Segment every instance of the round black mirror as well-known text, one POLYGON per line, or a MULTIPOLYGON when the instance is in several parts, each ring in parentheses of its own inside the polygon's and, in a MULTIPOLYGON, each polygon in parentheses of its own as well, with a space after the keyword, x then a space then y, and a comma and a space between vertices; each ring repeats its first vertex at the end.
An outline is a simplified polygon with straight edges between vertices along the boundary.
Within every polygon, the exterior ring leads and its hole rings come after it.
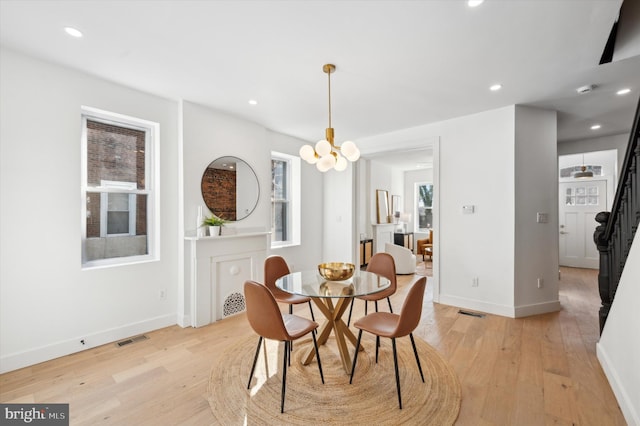
POLYGON ((259 185, 257 177, 254 171, 245 161, 233 156, 219 157, 209 164, 203 174, 201 182, 201 191, 205 204, 213 214, 227 221, 239 221, 249 216, 257 205, 259 197, 259 185))

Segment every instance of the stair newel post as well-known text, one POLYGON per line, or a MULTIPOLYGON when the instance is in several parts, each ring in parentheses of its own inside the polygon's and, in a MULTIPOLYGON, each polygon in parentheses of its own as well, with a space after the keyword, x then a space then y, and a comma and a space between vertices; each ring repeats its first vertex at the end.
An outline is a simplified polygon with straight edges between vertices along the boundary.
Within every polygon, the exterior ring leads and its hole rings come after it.
POLYGON ((601 212, 596 215, 595 220, 599 223, 594 232, 594 241, 597 247, 599 254, 599 269, 598 280, 599 292, 601 300, 601 306, 599 312, 600 333, 602 333, 611 305, 610 288, 610 266, 609 243, 605 237, 605 232, 610 215, 610 212, 601 212))

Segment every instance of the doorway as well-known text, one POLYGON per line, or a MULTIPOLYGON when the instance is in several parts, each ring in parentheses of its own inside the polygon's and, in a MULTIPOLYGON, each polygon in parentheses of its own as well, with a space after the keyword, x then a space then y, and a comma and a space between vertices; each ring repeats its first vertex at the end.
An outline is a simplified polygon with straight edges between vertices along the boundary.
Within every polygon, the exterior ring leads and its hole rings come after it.
POLYGON ((600 212, 606 210, 607 202, 607 180, 589 180, 559 183, 559 251, 560 255, 559 264, 563 266, 599 269, 599 255, 593 240, 593 234, 597 225, 594 217, 600 212))
POLYGON ((594 217, 600 212, 610 210, 613 199, 617 177, 617 149, 600 151, 582 152, 571 154, 560 155, 558 160, 559 174, 559 265, 564 266, 599 269, 599 254, 593 240, 593 234, 597 225, 594 217), (575 177, 584 169, 592 173, 594 177, 575 177))

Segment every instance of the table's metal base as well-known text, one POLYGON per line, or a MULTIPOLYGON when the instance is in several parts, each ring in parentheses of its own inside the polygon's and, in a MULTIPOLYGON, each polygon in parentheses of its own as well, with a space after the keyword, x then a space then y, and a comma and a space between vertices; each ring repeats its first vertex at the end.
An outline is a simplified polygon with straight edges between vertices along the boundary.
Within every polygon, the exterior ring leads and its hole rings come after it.
MULTIPOLYGON (((311 298, 326 318, 326 320, 320 327, 317 340, 318 345, 324 345, 333 329, 344 370, 346 374, 350 374, 352 365, 351 355, 345 339, 345 337, 351 342, 354 349, 357 344, 357 338, 342 320, 342 316, 352 302, 353 298, 338 298, 338 302, 334 307, 332 298, 311 298)), ((315 356, 315 351, 312 345, 303 359, 303 364, 307 365, 312 361, 315 356)), ((361 344, 360 350, 364 350, 361 344)))

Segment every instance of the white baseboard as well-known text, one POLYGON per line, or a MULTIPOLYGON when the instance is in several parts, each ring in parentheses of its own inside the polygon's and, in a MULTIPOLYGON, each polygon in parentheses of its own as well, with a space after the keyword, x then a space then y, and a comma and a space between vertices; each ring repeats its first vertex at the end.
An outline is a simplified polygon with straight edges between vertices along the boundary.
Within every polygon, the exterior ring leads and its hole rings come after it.
POLYGON ((527 305, 515 306, 515 318, 519 318, 524 317, 560 311, 561 309, 560 301, 559 300, 553 301, 527 305))
POLYGON ((456 296, 444 295, 441 293, 439 297, 439 303, 486 313, 509 317, 514 317, 514 308, 509 306, 499 305, 456 296))
POLYGON ((640 425, 640 414, 633 405, 632 400, 626 391, 619 376, 604 347, 598 342, 596 345, 596 349, 597 357, 612 389, 621 410, 626 421, 629 425, 640 425))
POLYGON ((177 323, 181 328, 191 327, 191 316, 189 315, 179 315, 178 313, 177 318, 177 323))
POLYGON ((455 306, 476 311, 513 318, 517 318, 553 312, 561 310, 560 301, 547 302, 529 305, 524 305, 515 307, 490 303, 453 296, 444 295, 440 294, 439 303, 455 306))
POLYGON ((158 317, 112 329, 102 331, 31 349, 26 351, 5 355, 0 358, 0 374, 36 364, 46 361, 85 350, 133 336, 170 326, 176 324, 176 313, 158 317), (84 339, 84 345, 80 342, 84 339))

